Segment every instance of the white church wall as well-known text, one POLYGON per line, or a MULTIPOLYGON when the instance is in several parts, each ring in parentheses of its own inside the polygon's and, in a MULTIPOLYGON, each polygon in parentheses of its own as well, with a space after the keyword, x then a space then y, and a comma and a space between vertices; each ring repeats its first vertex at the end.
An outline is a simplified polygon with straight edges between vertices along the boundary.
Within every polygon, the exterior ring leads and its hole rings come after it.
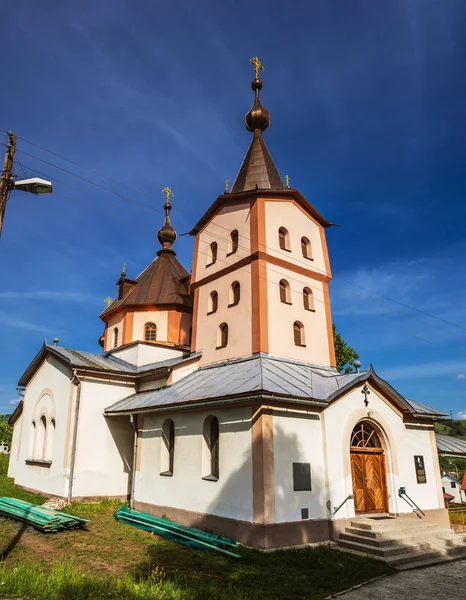
POLYGON ((320 227, 291 201, 272 201, 268 200, 265 204, 266 232, 266 239, 267 253, 281 259, 294 262, 302 267, 326 273, 324 254, 320 232, 320 227), (287 228, 289 235, 291 252, 280 249, 278 232, 281 227, 287 228), (307 237, 311 244, 313 261, 303 257, 301 247, 301 237, 307 237))
POLYGON ((221 209, 218 214, 214 216, 212 220, 203 230, 200 234, 199 241, 199 252, 196 271, 193 275, 193 281, 198 281, 234 263, 250 254, 250 204, 248 202, 240 205, 227 206, 221 209), (238 248, 235 253, 229 255, 229 239, 230 233, 236 229, 239 235, 238 248), (215 264, 209 265, 210 259, 210 246, 212 242, 216 242, 218 246, 217 260, 215 264))
POLYGON ((282 411, 274 409, 273 419, 274 429, 273 437, 274 447, 275 505, 275 519, 277 523, 301 520, 301 508, 309 509, 309 519, 321 519, 328 518, 324 459, 322 444, 322 429, 319 415, 314 413, 298 413, 294 411, 282 411), (311 491, 293 491, 293 463, 310 463, 311 469, 311 491))
POLYGON ((328 366, 330 360, 327 324, 322 283, 275 265, 267 265, 268 330, 269 340, 269 354, 276 356, 282 356, 328 366), (293 325, 295 321, 300 321, 304 325, 305 347, 295 345, 293 325), (289 283, 291 291, 291 304, 281 303, 279 283, 283 278, 289 283), (303 302, 303 287, 309 287, 313 294, 315 311, 305 310, 303 302))
POLYGON ((133 450, 133 430, 128 418, 112 417, 103 417, 104 409, 135 392, 134 385, 85 378, 82 382, 76 455, 75 476, 73 487, 73 497, 87 497, 102 496, 119 497, 126 496, 128 492, 133 450))
MULTIPOLYGON (((433 449, 431 438, 432 434, 428 431, 407 429, 401 416, 373 389, 368 397, 369 403, 365 408, 361 385, 333 403, 323 412, 324 446, 327 456, 329 491, 329 498, 333 509, 339 506, 353 492, 350 457, 350 439, 353 428, 361 419, 372 421, 382 433, 386 448, 384 452, 389 511, 396 513, 412 513, 412 509, 398 497, 398 488, 405 487, 408 494, 422 509, 432 509, 443 508, 443 503, 439 501, 438 474, 438 468, 434 461, 435 445, 433 449), (414 455, 423 455, 427 476, 427 484, 417 484, 414 462, 414 455)), ((349 499, 333 518, 349 518, 354 516, 354 503, 349 499)))
POLYGON ((251 422, 252 412, 250 408, 233 408, 228 409, 158 416, 145 416, 143 422, 140 469, 136 474, 135 500, 153 505, 164 506, 249 521, 253 520, 252 491, 252 464, 251 447, 252 441, 251 422), (205 418, 213 414, 219 419, 219 481, 208 481, 201 479, 209 473, 203 471, 203 450, 206 443, 203 436, 203 426, 205 418), (172 477, 160 476, 160 470, 163 451, 161 435, 163 424, 166 418, 173 418, 175 428, 174 472, 172 477))
POLYGON ((10 464, 9 475, 15 478, 15 484, 50 495, 66 496, 68 483, 66 459, 69 440, 69 420, 71 396, 71 370, 50 354, 38 369, 26 388, 24 396, 23 414, 15 429, 15 442, 12 448, 12 457, 17 456, 17 460, 12 460, 10 464), (52 461, 50 465, 25 463, 31 459, 52 461), (41 418, 45 418, 46 432, 40 437, 41 418), (20 440, 19 451, 16 445, 16 440, 20 440), (55 422, 55 430, 53 430, 52 418, 55 422), (33 420, 36 426, 34 431, 33 420), (53 431, 53 443, 51 436, 53 431))
POLYGON ((167 346, 160 346, 148 343, 140 343, 112 351, 112 355, 132 364, 136 366, 142 366, 167 360, 180 357, 186 353, 181 350, 167 346))

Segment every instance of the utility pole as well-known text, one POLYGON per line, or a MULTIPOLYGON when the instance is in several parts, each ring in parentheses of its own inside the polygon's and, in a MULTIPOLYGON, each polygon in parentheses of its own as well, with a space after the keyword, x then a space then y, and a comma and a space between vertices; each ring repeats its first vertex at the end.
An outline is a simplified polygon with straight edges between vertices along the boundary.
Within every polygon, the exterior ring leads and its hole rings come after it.
POLYGON ((14 185, 12 170, 16 145, 16 137, 13 132, 9 131, 8 134, 8 143, 6 149, 3 166, 2 174, 0 180, 0 238, 1 236, 5 210, 9 192, 13 189, 14 185))

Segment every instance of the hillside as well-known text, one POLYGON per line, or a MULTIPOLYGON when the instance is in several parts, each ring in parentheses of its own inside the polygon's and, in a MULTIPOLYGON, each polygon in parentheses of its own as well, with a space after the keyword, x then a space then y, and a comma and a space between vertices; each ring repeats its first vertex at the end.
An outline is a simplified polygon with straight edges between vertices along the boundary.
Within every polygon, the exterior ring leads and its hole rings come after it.
POLYGON ((459 438, 466 441, 466 420, 449 420, 443 420, 440 422, 435 422, 435 431, 440 434, 459 438))

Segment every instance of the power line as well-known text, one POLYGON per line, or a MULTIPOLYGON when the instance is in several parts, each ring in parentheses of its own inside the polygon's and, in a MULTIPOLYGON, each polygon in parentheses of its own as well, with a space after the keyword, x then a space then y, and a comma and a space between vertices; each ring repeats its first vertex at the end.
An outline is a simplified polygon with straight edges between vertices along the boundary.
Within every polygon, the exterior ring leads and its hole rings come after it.
MULTIPOLYGON (((17 151, 33 158, 62 171, 85 182, 95 186, 102 190, 115 195, 127 202, 149 209, 153 211, 162 213, 164 211, 136 201, 96 183, 90 180, 24 151, 18 149, 17 151)), ((397 304, 409 310, 412 310, 431 318, 466 331, 466 328, 417 308, 393 299, 373 290, 347 280, 339 276, 334 276, 333 279, 340 279, 346 283, 353 286, 397 304)), ((64 157, 23 138, 18 138, 42 150, 70 163, 88 170, 93 173, 115 183, 142 195, 149 196, 149 195, 106 176, 100 173, 64 157)), ((400 311, 381 303, 374 302, 377 305, 385 309, 413 319, 430 327, 464 339, 466 338, 448 330, 444 329, 400 311)), ((366 302, 373 302, 361 295, 356 294, 339 285, 334 281, 333 285, 339 287, 354 296, 366 302)), ((203 232, 219 240, 228 241, 228 239, 211 232, 203 232)), ((308 269, 309 265, 303 261, 295 258, 295 262, 304 264, 308 269)), ((216 223, 215 226, 230 232, 228 228, 216 223)), ((325 274, 325 271, 317 267, 313 267, 314 271, 320 272, 325 274)), ((244 249, 249 251, 249 247, 241 246, 244 249)), ((250 240, 249 236, 243 236, 245 239, 250 240)), ((266 249, 274 249, 267 246, 266 249)), ((186 222, 183 218, 182 221, 186 222)))

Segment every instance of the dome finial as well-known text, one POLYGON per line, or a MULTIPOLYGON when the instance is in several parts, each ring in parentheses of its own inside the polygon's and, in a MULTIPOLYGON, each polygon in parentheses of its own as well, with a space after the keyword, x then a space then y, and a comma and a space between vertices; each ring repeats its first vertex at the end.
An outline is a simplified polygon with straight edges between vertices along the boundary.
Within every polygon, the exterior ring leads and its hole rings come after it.
POLYGON ((252 81, 251 86, 255 93, 255 99, 252 107, 245 117, 245 121, 247 130, 253 132, 256 130, 266 130, 270 123, 270 118, 269 113, 261 104, 259 96, 259 92, 262 88, 262 82, 259 76, 259 72, 265 69, 257 56, 248 61, 254 66, 255 74, 255 79, 252 81))
POLYGON ((170 212, 172 208, 170 201, 170 197, 175 196, 169 187, 165 187, 162 191, 165 195, 166 199, 164 207, 165 213, 165 219, 164 224, 158 232, 158 239, 161 244, 162 248, 158 253, 158 255, 164 252, 168 252, 175 253, 172 249, 172 245, 177 238, 177 234, 171 225, 170 218, 170 212))

